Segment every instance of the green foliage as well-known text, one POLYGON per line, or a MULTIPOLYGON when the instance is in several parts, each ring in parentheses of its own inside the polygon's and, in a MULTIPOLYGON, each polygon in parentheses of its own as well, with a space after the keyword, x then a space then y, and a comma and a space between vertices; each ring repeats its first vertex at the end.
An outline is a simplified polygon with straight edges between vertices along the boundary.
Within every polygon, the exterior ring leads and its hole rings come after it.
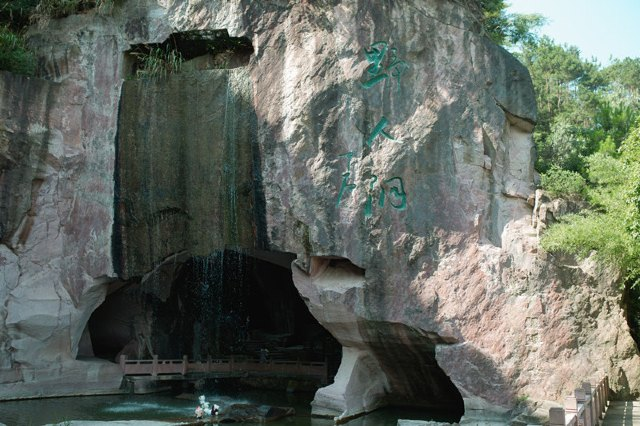
POLYGON ((6 70, 17 74, 32 75, 35 73, 36 65, 36 59, 34 54, 28 48, 22 34, 39 0, 15 0, 9 1, 5 0, 0 2, 0 70, 6 70))
POLYGON ((0 69, 10 71, 17 74, 34 75, 36 67, 36 59, 34 53, 27 48, 23 35, 30 22, 44 23, 49 19, 63 17, 89 9, 95 8, 99 11, 110 11, 115 0, 0 0, 0 69))
POLYGON ((609 138, 617 149, 631 127, 638 121, 639 113, 637 109, 621 102, 624 96, 616 96, 613 100, 609 99, 612 93, 603 91, 590 126, 586 131, 588 138, 595 143, 597 148, 605 140, 609 138))
POLYGON ((594 64, 584 61, 580 57, 580 52, 576 47, 556 45, 549 37, 542 37, 539 42, 524 45, 518 57, 529 69, 534 85, 539 113, 537 130, 545 136, 550 130, 556 116, 563 112, 571 113, 573 123, 582 125, 589 124, 594 108, 594 101, 591 96, 592 91, 602 85, 602 81, 594 64))
POLYGON ((136 78, 163 78, 170 74, 178 73, 182 66, 184 60, 180 52, 168 47, 166 49, 156 48, 152 48, 146 53, 138 53, 134 54, 137 58, 139 66, 136 72, 136 78))
POLYGON ((636 253, 638 264, 638 251, 634 251, 633 243, 625 232, 625 228, 616 216, 608 213, 601 213, 594 211, 588 211, 583 214, 571 214, 562 218, 562 222, 554 225, 547 231, 542 240, 543 248, 551 252, 558 251, 583 257, 587 257, 593 250, 599 260, 605 263, 622 267, 623 271, 628 270, 636 253))
POLYGON ((607 80, 613 82, 622 86, 624 90, 632 96, 633 105, 639 106, 640 74, 640 69, 639 58, 629 58, 629 57, 622 60, 618 59, 613 60, 611 64, 602 71, 603 77, 607 80))
POLYGON ((584 257, 594 251, 598 260, 616 267, 623 273, 624 282, 639 284, 639 213, 639 126, 638 122, 630 130, 616 157, 600 152, 587 157, 587 173, 590 186, 586 193, 593 208, 582 213, 563 217, 561 223, 552 225, 543 237, 542 244, 547 251, 559 251, 584 257))
POLYGON ((0 70, 6 70, 17 74, 30 75, 34 74, 36 66, 36 60, 34 55, 27 47, 22 37, 18 34, 14 32, 7 26, 0 26, 0 70))
POLYGON ((510 14, 506 13, 507 5, 504 0, 482 0, 480 3, 483 14, 483 27, 486 35, 496 43, 507 47, 522 44, 534 43, 537 39, 536 30, 540 27, 545 24, 546 20, 542 15, 536 14, 510 14))
POLYGON ((598 153, 600 153, 612 156, 616 154, 616 150, 617 150, 616 144, 613 138, 609 135, 606 138, 601 140, 598 144, 598 153))
POLYGON ((584 162, 583 157, 588 151, 588 142, 583 135, 581 127, 572 122, 574 118, 566 115, 559 115, 555 118, 550 130, 545 134, 537 131, 534 136, 537 143, 537 152, 538 156, 536 162, 537 170, 544 173, 552 168, 556 167, 578 172, 582 170, 584 162))
POLYGON ((18 32, 29 23, 31 14, 32 14, 40 0, 5 0, 0 2, 0 23, 6 24, 14 31, 18 32))
MULTIPOLYGON (((619 160, 627 166, 628 176, 633 178, 623 183, 620 198, 624 208, 621 217, 626 232, 635 248, 639 249, 640 239, 640 199, 641 189, 639 177, 639 154, 640 150, 639 137, 639 122, 638 119, 635 126, 631 128, 630 136, 621 144, 619 160)), ((639 258, 639 252, 630 255, 629 267, 622 271, 626 274, 624 283, 625 287, 624 303, 627 308, 628 318, 638 350, 639 344, 640 303, 639 294, 640 279, 639 258)))
POLYGON ((586 183, 583 177, 576 172, 565 170, 556 166, 553 167, 547 172, 541 175, 541 187, 552 197, 562 197, 574 199, 579 199, 584 196, 586 189, 586 183))

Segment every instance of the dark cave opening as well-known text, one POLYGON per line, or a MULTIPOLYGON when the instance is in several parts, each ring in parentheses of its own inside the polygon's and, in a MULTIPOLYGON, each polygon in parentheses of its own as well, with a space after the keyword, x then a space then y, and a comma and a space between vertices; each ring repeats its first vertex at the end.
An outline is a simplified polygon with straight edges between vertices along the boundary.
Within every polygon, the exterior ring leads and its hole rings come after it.
POLYGON ((115 362, 121 352, 132 355, 137 352, 139 344, 143 344, 143 337, 149 334, 145 334, 145 325, 146 316, 135 289, 140 280, 132 280, 127 282, 116 282, 109 284, 105 301, 95 309, 89 320, 81 341, 88 342, 91 347, 82 346, 82 354, 79 350, 79 357, 90 355, 115 362), (84 337, 88 335, 88 339, 84 337))
POLYGON ((435 343, 409 328, 403 325, 393 325, 394 333, 399 334, 382 342, 372 343, 371 348, 381 364, 381 368, 386 372, 390 387, 392 391, 388 397, 388 403, 393 406, 400 407, 408 407, 425 408, 446 414, 450 417, 451 422, 458 422, 464 413, 464 403, 461 393, 448 376, 438 364, 435 353, 435 343))
MULTIPOLYGON (((247 65, 251 56, 254 52, 251 40, 245 37, 231 37, 226 29, 217 30, 195 30, 172 33, 165 41, 158 43, 147 43, 134 45, 125 53, 124 70, 124 78, 137 77, 150 66, 167 68, 170 72, 236 68, 247 65)), ((143 72, 142 76, 149 73, 143 72)))
MULTIPOLYGON (((376 320, 352 315, 351 305, 346 316, 334 315, 328 319, 326 325, 345 346, 345 369, 339 372, 336 382, 346 384, 353 378, 358 381, 364 373, 375 369, 384 374, 382 391, 375 391, 380 378, 367 374, 367 391, 362 392, 366 399, 379 393, 380 397, 389 408, 411 408, 419 410, 427 410, 446 422, 459 422, 464 412, 464 402, 461 393, 437 361, 437 346, 453 344, 451 340, 440 337, 436 332, 428 331, 399 322, 376 320), (352 365, 356 357, 361 357, 360 365, 352 365), (372 364, 365 354, 371 355, 376 362, 372 364)), ((312 257, 308 273, 295 274, 300 287, 306 280, 313 282, 312 286, 325 292, 334 291, 338 294, 344 293, 347 288, 354 292, 350 298, 325 298, 328 302, 320 308, 318 304, 311 309, 318 317, 323 315, 315 310, 333 310, 339 314, 353 300, 359 300, 358 290, 366 286, 366 271, 345 258, 335 257, 312 257)), ((334 408, 324 406, 322 398, 316 409, 319 414, 331 414, 334 408)))
POLYGON ((115 362, 122 353, 133 359, 145 359, 156 353, 160 359, 180 359, 183 355, 203 360, 210 355, 220 357, 234 355, 258 358, 262 349, 267 349, 272 359, 328 362, 330 378, 336 373, 341 355, 341 346, 313 317, 293 284, 290 266, 295 254, 255 251, 248 253, 232 250, 225 250, 203 257, 193 257, 158 268, 143 279, 134 279, 110 292, 103 304, 95 310, 89 321, 89 330, 95 356, 115 362))

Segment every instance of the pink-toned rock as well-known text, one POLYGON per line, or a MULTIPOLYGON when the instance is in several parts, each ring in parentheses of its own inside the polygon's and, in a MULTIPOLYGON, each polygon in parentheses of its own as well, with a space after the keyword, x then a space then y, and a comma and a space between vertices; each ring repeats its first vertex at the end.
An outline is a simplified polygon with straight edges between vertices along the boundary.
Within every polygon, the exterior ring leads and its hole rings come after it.
POLYGON ((167 0, 160 6, 126 2, 108 18, 90 13, 52 22, 46 30, 32 32, 32 41, 46 59, 43 68, 53 82, 2 75, 0 107, 0 160, 11 167, 2 176, 2 234, 0 308, 0 383, 0 399, 64 393, 53 388, 56 378, 73 378, 58 385, 71 394, 86 377, 99 378, 103 370, 74 360, 89 316, 105 297, 106 283, 115 278, 111 247, 114 217, 114 160, 123 53, 132 44, 164 41, 171 32, 199 29, 223 29, 252 40, 254 54, 240 75, 251 88, 251 113, 255 115, 256 176, 265 210, 252 233, 266 236, 260 248, 298 254, 292 269, 295 284, 314 316, 344 345, 343 360, 333 384, 318 391, 312 409, 318 414, 347 418, 385 404, 446 405, 472 423, 475 418, 505 420, 525 396, 532 402, 562 401, 564 395, 595 374, 607 374, 618 396, 638 395, 639 357, 625 324, 615 272, 597 269, 590 259, 580 262, 540 251, 536 226, 532 225, 535 174, 531 133, 535 117, 534 93, 526 68, 482 35, 473 2, 319 2, 279 3, 167 0))

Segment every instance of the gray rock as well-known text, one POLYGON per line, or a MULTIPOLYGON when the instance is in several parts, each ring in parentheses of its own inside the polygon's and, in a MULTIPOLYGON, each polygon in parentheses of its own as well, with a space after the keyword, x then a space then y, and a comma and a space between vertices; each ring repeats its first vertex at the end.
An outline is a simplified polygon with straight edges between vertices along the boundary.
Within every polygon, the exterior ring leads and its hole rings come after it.
POLYGON ((449 423, 440 422, 432 421, 418 420, 406 419, 398 419, 397 426, 448 426, 458 425, 460 424, 454 423, 455 424, 449 423))
POLYGON ((259 423, 272 422, 288 416, 295 415, 295 409, 288 407, 279 407, 267 405, 239 404, 233 404, 223 409, 217 419, 219 423, 227 424, 232 423, 257 422, 259 423))

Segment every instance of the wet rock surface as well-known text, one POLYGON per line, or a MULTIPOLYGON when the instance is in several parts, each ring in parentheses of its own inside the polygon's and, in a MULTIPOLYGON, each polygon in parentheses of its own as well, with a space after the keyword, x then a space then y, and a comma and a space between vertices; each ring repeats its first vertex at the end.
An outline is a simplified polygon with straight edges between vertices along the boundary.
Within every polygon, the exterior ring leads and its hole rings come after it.
POLYGON ((239 404, 233 404, 228 407, 223 409, 218 417, 219 424, 225 424, 249 422, 263 423, 275 421, 288 416, 295 415, 295 409, 288 407, 279 407, 267 405, 239 404))

